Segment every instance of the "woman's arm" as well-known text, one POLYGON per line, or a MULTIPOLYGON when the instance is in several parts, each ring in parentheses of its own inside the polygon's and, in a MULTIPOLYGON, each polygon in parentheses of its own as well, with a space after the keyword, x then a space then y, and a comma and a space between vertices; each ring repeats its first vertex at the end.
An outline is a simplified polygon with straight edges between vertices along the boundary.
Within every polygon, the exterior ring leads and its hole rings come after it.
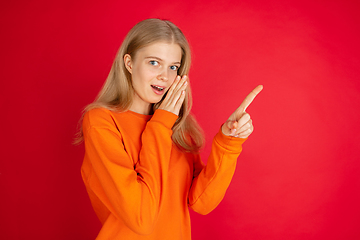
POLYGON ((205 167, 198 155, 194 163, 194 179, 189 194, 189 207, 201 214, 207 214, 213 210, 222 200, 234 174, 236 166, 237 159, 242 150, 242 144, 247 139, 244 139, 226 136, 220 130, 216 135, 213 140, 210 156, 205 167))
POLYGON ((171 127, 175 123, 177 116, 169 112, 161 110, 156 111, 143 132, 142 137, 142 147, 140 151, 138 163, 134 167, 132 159, 131 160, 124 147, 121 134, 117 129, 110 114, 101 114, 102 109, 96 109, 86 114, 84 120, 85 154, 85 159, 91 163, 91 173, 87 180, 91 190, 109 211, 124 222, 128 227, 139 234, 147 234, 151 232, 158 213, 167 176, 169 162, 172 145, 171 137, 172 133, 171 127), (94 177, 98 181, 92 181, 94 177), (101 183, 95 185, 94 182, 101 183))
POLYGON ((214 138, 210 155, 206 166, 203 165, 198 156, 194 163, 194 177, 189 196, 189 205, 193 210, 202 214, 206 214, 213 210, 220 202, 223 198, 226 191, 230 183, 235 170, 237 159, 242 150, 242 145, 253 130, 252 122, 249 114, 245 112, 246 109, 263 87, 260 85, 253 90, 245 99, 239 107, 222 126, 221 129, 214 138))

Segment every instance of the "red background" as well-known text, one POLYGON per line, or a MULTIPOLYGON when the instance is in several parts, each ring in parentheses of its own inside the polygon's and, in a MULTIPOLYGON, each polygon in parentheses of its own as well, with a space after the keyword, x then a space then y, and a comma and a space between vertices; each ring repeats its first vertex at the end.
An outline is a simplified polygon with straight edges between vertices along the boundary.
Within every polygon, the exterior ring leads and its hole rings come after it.
POLYGON ((41 1, 2 1, 0 8, 1 49, 0 76, 1 117, 0 206, 0 239, 94 239, 101 227, 91 207, 80 176, 83 148, 71 144, 82 108, 93 100, 106 78, 117 50, 129 29, 140 20, 151 17, 170 19, 181 28, 188 38, 193 50, 193 65, 190 74, 194 96, 193 111, 205 131, 208 143, 202 153, 204 161, 209 152, 210 141, 222 123, 257 84, 264 84, 264 90, 248 109, 254 121, 255 131, 246 143, 238 162, 236 173, 223 201, 213 212, 204 217, 192 212, 193 239, 360 239, 360 182, 359 105, 360 101, 359 62, 359 46, 360 22, 358 1, 259 1, 178 1, 174 3, 167 1, 41 1))

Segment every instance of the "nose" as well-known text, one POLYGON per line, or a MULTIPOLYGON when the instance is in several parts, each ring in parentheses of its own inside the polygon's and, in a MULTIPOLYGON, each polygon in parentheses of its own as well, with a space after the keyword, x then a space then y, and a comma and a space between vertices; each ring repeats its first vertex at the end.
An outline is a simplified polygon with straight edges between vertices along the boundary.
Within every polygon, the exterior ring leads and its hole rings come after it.
POLYGON ((164 81, 168 81, 169 77, 168 74, 169 76, 167 69, 161 69, 163 70, 159 73, 158 78, 160 80, 164 81))

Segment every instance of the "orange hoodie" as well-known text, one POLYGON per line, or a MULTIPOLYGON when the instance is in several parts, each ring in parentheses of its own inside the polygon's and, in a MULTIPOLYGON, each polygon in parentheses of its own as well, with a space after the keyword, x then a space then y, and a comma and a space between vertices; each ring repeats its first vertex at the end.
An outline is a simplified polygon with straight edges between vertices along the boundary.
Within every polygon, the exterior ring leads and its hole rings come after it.
POLYGON ((241 151, 244 139, 229 137, 222 134, 221 129, 214 138, 211 153, 205 167, 198 154, 184 153, 171 141, 172 127, 177 119, 176 115, 164 110, 156 110, 153 116, 149 115, 143 115, 130 111, 118 113, 102 108, 89 110, 85 115, 83 122, 83 128, 85 147, 85 155, 81 171, 84 182, 93 207, 98 217, 103 225, 96 239, 157 239, 191 239, 190 219, 188 207, 202 214, 206 214, 213 210, 221 201, 234 173, 237 158, 241 151))

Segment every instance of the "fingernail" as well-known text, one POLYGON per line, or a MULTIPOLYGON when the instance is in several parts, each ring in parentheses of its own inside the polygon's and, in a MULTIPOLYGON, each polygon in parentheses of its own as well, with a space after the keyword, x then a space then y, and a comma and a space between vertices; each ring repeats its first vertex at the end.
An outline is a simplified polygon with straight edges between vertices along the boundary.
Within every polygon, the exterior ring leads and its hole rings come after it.
POLYGON ((186 80, 184 83, 185 87, 188 83, 186 80))

